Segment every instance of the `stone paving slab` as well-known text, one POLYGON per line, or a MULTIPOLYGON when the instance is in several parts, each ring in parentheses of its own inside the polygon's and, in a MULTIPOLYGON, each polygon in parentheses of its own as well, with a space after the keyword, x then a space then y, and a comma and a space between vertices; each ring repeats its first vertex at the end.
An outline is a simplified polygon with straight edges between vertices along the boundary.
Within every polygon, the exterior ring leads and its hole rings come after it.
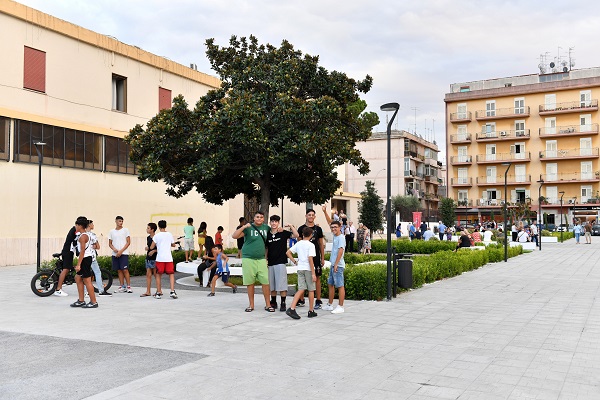
MULTIPOLYGON (((316 319, 305 318, 307 309, 298 309, 303 318, 297 322, 281 313, 265 313, 261 307, 261 296, 256 296, 257 311, 246 313, 247 295, 223 292, 209 299, 202 291, 181 291, 179 300, 139 298, 140 288, 133 294, 116 294, 111 298, 100 298, 100 308, 93 310, 69 309, 74 296, 39 298, 31 293, 28 283, 36 268, 30 266, 0 268, 1 292, 0 330, 21 334, 33 334, 68 339, 82 338, 99 343, 130 346, 199 355, 197 360, 182 360, 178 366, 166 366, 127 383, 107 382, 104 390, 90 397, 94 399, 137 398, 154 399, 236 398, 253 399, 307 398, 312 396, 360 399, 600 399, 600 242, 589 245, 576 245, 572 240, 562 244, 545 244, 543 249, 473 271, 405 293, 390 302, 347 301, 345 314, 335 315, 321 311, 316 319)), ((73 295, 76 289, 70 286, 66 291, 73 295)), ((69 394, 62 398, 83 398, 69 394)))

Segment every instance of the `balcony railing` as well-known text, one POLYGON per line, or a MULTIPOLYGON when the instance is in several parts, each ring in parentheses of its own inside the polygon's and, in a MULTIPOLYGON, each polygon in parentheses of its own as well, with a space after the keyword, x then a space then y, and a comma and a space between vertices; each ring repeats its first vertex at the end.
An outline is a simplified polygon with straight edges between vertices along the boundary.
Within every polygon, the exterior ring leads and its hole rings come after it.
POLYGON ((470 155, 462 155, 460 156, 451 156, 451 164, 455 165, 458 164, 471 164, 472 162, 472 156, 470 155))
POLYGON ((473 200, 454 199, 454 200, 457 204, 458 207, 473 207, 473 200))
POLYGON ((530 113, 530 109, 528 105, 523 107, 519 107, 503 108, 492 110, 480 110, 476 111, 476 120, 490 120, 495 119, 518 118, 522 118, 529 117, 530 113))
POLYGON ((435 175, 425 175, 425 177, 424 177, 426 182, 431 183, 437 185, 439 184, 438 179, 439 178, 435 175))
POLYGON ((510 161, 513 162, 527 162, 531 160, 530 152, 522 152, 520 153, 511 153, 489 154, 481 154, 476 156, 477 162, 486 163, 493 163, 510 161))
POLYGON ((517 139, 530 139, 530 129, 524 129, 522 130, 503 130, 477 133, 476 138, 477 141, 492 141, 496 140, 517 139))
MULTIPOLYGON (((491 176, 477 177, 476 181, 478 185, 504 185, 504 175, 499 175, 497 176, 491 176)), ((524 184, 531 184, 531 175, 523 174, 516 175, 507 175, 507 185, 524 184)))
POLYGON ((472 178, 468 177, 459 177, 457 178, 451 178, 451 185, 454 186, 472 186, 472 178))
POLYGON ((450 142, 453 143, 467 143, 471 142, 473 136, 469 133, 462 133, 460 134, 454 134, 450 135, 450 142))
POLYGON ((412 151, 405 150, 404 152, 404 156, 409 157, 423 161, 425 160, 425 156, 416 152, 412 151))
POLYGON ((568 149, 552 150, 540 151, 539 154, 540 159, 549 161, 550 160, 570 159, 593 158, 598 158, 600 154, 599 148, 582 148, 568 149))
POLYGON ((598 124, 596 122, 595 124, 573 125, 567 126, 551 127, 547 127, 539 128, 539 133, 540 137, 561 136, 572 136, 581 135, 598 134, 599 130, 598 124))
POLYGON ((450 113, 450 122, 464 122, 471 121, 472 119, 472 113, 470 112, 458 112, 454 113, 450 113))
POLYGON ((598 111, 598 102, 597 98, 592 100, 582 101, 577 101, 557 103, 542 105, 539 106, 539 114, 542 115, 557 114, 562 113, 581 112, 598 111))
POLYGON ((574 172, 572 173, 562 173, 546 174, 542 175, 542 178, 545 182, 545 184, 551 182, 574 183, 583 181, 590 182, 600 182, 600 173, 587 172, 583 173, 579 172, 574 172))
POLYGON ((407 177, 411 177, 415 178, 422 179, 424 178, 424 174, 422 172, 418 172, 413 170, 405 170, 404 172, 404 176, 407 177))

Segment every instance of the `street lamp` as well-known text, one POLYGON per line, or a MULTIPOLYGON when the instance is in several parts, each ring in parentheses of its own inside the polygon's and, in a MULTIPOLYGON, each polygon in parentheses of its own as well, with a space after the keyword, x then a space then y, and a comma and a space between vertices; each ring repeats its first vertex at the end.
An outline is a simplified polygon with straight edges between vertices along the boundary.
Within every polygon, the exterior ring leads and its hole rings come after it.
POLYGON ((466 198, 464 199, 465 211, 465 223, 464 227, 466 230, 467 226, 467 221, 468 215, 467 217, 468 207, 468 198, 466 198))
POLYGON ((43 154, 39 148, 46 145, 43 141, 34 143, 38 158, 38 203, 37 234, 37 271, 41 270, 40 269, 41 263, 41 193, 42 185, 41 187, 42 171, 43 154))
POLYGON ((504 174, 504 207, 503 211, 504 223, 504 261, 507 262, 508 256, 508 242, 507 237, 508 233, 507 224, 508 226, 507 205, 507 175, 512 163, 502 163, 503 166, 507 166, 506 170, 504 174))
POLYGON ((392 267, 391 263, 392 253, 391 233, 392 229, 391 224, 391 130, 392 124, 398 112, 400 105, 397 103, 387 103, 380 107, 381 111, 389 112, 392 111, 394 112, 392 117, 389 121, 387 127, 387 201, 386 208, 387 230, 387 300, 390 301, 392 297, 392 267))
POLYGON ((538 192, 538 199, 539 203, 538 208, 538 243, 539 249, 541 252, 542 248, 541 242, 542 243, 541 237, 542 237, 541 233, 542 221, 543 221, 542 216, 542 209, 541 205, 542 205, 541 191, 543 184, 544 186, 544 181, 541 175, 540 176, 540 180, 536 182, 540 184, 538 192))
POLYGON ((563 224, 563 197, 565 193, 566 192, 562 191, 558 193, 561 194, 560 201, 561 222, 560 226, 561 232, 561 243, 563 243, 563 235, 564 227, 562 226, 563 224))

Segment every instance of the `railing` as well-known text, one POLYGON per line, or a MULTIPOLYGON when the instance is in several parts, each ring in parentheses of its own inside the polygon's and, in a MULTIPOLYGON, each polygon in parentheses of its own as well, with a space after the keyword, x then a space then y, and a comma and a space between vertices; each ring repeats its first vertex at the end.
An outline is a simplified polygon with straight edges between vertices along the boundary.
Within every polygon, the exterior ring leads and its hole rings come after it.
POLYGON ((492 199, 482 198, 478 200, 477 201, 477 205, 480 206, 500 206, 504 203, 503 202, 501 198, 492 199))
POLYGON ((597 123, 593 124, 575 125, 566 126, 550 127, 545 127, 539 128, 539 132, 540 136, 551 135, 579 134, 594 133, 598 133, 599 128, 597 123))
POLYGON ((404 172, 404 176, 407 177, 414 177, 422 179, 424 178, 424 174, 421 172, 417 172, 413 170, 408 170, 407 172, 406 169, 404 172))
POLYGON ((543 174, 542 178, 546 183, 550 182, 571 181, 575 182, 580 181, 600 181, 600 173, 587 172, 583 173, 577 172, 571 173, 565 173, 543 174))
POLYGON ((521 117, 526 117, 530 115, 530 106, 524 106, 522 107, 501 108, 493 110, 480 110, 476 111, 476 119, 479 120, 487 119, 521 117))
POLYGON ((542 113, 565 112, 573 112, 583 110, 598 109, 598 99, 591 99, 593 100, 581 101, 577 101, 557 103, 543 105, 539 105, 539 112, 542 113))
POLYGON ((476 140, 488 140, 509 139, 511 138, 526 139, 530 138, 530 129, 524 129, 522 130, 503 130, 477 133, 476 140))
POLYGON ((582 158, 591 158, 600 156, 600 151, 598 147, 594 148, 583 148, 552 150, 540 151, 539 154, 540 159, 558 159, 565 158, 563 159, 582 158))
POLYGON ((472 207, 473 205, 473 200, 460 200, 454 199, 454 200, 457 204, 458 207, 472 207))
MULTIPOLYGON (((477 177, 476 181, 478 185, 485 184, 504 184, 504 175, 499 175, 497 176, 491 176, 477 177)), ((507 175, 507 184, 513 184, 526 183, 526 184, 531 182, 531 175, 523 174, 517 175, 507 175)))
POLYGON ((407 156, 418 159, 422 161, 426 160, 425 159, 425 156, 416 152, 412 151, 405 150, 404 152, 404 156, 407 156))
POLYGON ((472 163, 472 156, 470 155, 463 155, 459 156, 451 156, 451 162, 452 164, 467 163, 472 163))
POLYGON ((451 178, 451 185, 455 185, 453 186, 460 185, 472 185, 472 178, 468 177, 460 177, 458 178, 451 178))
POLYGON ((450 113, 450 122, 470 121, 471 121, 472 117, 472 113, 470 112, 457 112, 453 113, 450 113))
POLYGON ((530 161, 530 152, 524 152, 520 153, 511 153, 489 154, 485 154, 477 155, 476 158, 477 162, 494 162, 515 161, 519 161, 521 160, 526 161, 530 161))
POLYGON ((450 141, 451 143, 462 142, 470 142, 472 139, 472 135, 469 133, 463 133, 459 134, 454 134, 450 135, 450 141))

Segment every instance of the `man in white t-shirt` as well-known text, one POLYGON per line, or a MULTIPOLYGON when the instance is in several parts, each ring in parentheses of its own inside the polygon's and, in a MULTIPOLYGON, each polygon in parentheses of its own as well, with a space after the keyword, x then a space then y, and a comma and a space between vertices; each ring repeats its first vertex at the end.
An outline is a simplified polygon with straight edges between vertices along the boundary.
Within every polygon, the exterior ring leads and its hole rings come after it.
POLYGON ((156 265, 156 281, 157 291, 154 297, 158 299, 162 298, 162 290, 161 283, 162 274, 166 272, 169 276, 170 286, 170 297, 174 299, 178 299, 174 286, 175 282, 174 277, 174 264, 171 249, 176 246, 175 241, 171 233, 166 231, 167 223, 165 220, 160 220, 158 223, 159 232, 154 235, 152 244, 150 248, 151 249, 157 248, 156 265))
POLYGON ((533 221, 530 227, 531 233, 531 240, 535 242, 537 247, 538 245, 539 247, 538 238, 538 228, 535 221, 533 221))
POLYGON ((128 229, 123 227, 123 216, 117 216, 115 220, 116 228, 109 232, 109 246, 112 251, 112 268, 117 271, 120 285, 118 289, 114 292, 125 293, 123 292, 132 293, 132 290, 130 284, 130 276, 128 268, 129 263, 128 252, 128 248, 130 245, 130 233, 128 229))
POLYGON ((524 229, 523 229, 519 231, 517 235, 517 241, 520 243, 524 243, 528 242, 530 237, 526 230, 524 229))
POLYGON ((484 243, 488 243, 492 241, 493 233, 491 229, 486 229, 483 233, 483 241, 484 243))

